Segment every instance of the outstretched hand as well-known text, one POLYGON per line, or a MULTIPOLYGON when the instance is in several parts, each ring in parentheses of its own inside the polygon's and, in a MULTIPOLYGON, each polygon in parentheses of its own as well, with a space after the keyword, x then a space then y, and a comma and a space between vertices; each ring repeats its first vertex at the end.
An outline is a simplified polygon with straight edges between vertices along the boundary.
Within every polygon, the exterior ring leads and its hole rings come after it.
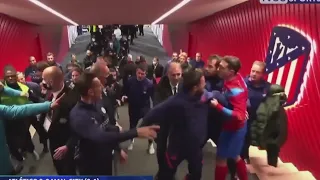
POLYGON ((56 100, 52 102, 51 107, 53 109, 57 108, 60 104, 59 104, 61 100, 65 95, 65 93, 63 94, 58 98, 56 100))
POLYGON ((161 130, 160 129, 160 126, 156 125, 151 125, 153 126, 148 126, 139 128, 137 129, 138 135, 138 137, 142 138, 146 138, 152 140, 156 138, 157 136, 157 131, 161 130))

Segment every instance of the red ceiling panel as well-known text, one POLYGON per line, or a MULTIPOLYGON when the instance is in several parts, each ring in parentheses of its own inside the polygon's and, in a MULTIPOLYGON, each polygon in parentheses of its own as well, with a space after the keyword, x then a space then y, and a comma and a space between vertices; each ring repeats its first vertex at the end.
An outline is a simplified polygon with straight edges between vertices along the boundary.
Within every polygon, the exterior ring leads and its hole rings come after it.
MULTIPOLYGON (((10 64, 14 66, 18 71, 24 71, 28 64, 28 60, 30 56, 35 56, 39 60, 43 59, 48 51, 52 52, 56 55, 58 60, 63 58, 66 54, 69 48, 68 45, 67 31, 66 27, 57 26, 59 27, 52 26, 48 27, 44 26, 40 28, 39 26, 35 25, 0 14, 0 70, 1 72, 5 65, 10 64)), ((0 78, 4 73, 0 72, 0 78)))
POLYGON ((312 47, 315 51, 313 61, 309 59, 310 65, 304 72, 309 75, 304 78, 305 86, 302 93, 303 95, 299 105, 287 111, 289 118, 289 124, 288 139, 286 144, 281 150, 281 158, 285 161, 293 162, 300 170, 310 170, 319 180, 320 176, 320 145, 319 141, 320 137, 320 132, 317 127, 320 127, 320 112, 318 106, 320 99, 320 64, 319 51, 320 34, 319 30, 320 26, 320 5, 313 4, 305 5, 261 5, 257 0, 250 0, 250 1, 217 13, 209 17, 202 19, 182 28, 171 30, 170 24, 164 32, 163 38, 171 40, 171 51, 176 51, 185 46, 185 40, 189 38, 187 34, 191 34, 193 39, 188 41, 190 47, 183 50, 188 51, 191 57, 197 52, 201 52, 206 59, 210 54, 231 55, 237 56, 242 60, 243 66, 241 72, 247 75, 250 71, 251 65, 254 60, 265 60, 271 29, 279 24, 286 24, 299 29, 303 31, 312 38, 316 45, 312 47), (184 37, 179 37, 175 34, 184 34, 184 37))

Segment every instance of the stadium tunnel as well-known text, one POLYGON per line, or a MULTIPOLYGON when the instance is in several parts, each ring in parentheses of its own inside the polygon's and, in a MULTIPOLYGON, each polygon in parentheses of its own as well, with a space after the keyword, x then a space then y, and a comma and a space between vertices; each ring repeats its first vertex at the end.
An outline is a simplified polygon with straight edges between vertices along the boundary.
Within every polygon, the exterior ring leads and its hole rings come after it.
MULTIPOLYGON (((149 61, 155 56, 159 57, 161 63, 165 63, 173 52, 177 52, 181 49, 192 56, 201 51, 204 60, 212 54, 239 56, 242 62, 241 74, 249 74, 252 63, 256 60, 264 60, 267 64, 267 78, 269 82, 281 84, 289 95, 290 102, 285 109, 289 119, 288 132, 288 138, 280 153, 280 164, 278 168, 266 168, 266 152, 253 147, 250 148, 251 164, 248 171, 261 179, 311 179, 320 178, 320 150, 318 141, 320 134, 317 128, 320 124, 320 114, 317 108, 320 97, 320 73, 319 44, 320 4, 298 4, 282 5, 261 4, 256 0, 140 0, 130 1, 122 0, 112 1, 96 0, 86 1, 70 0, 66 1, 56 0, 16 0, 12 1, 0 0, 0 66, 1 70, 6 64, 12 64, 19 71, 23 71, 28 64, 28 59, 32 54, 39 60, 44 59, 47 52, 55 53, 57 61, 63 65, 69 63, 72 52, 83 60, 86 46, 90 40, 90 36, 86 34, 77 36, 76 25, 105 24, 151 24, 145 27, 145 36, 137 39, 132 51, 133 56, 144 55, 149 61), (289 57, 291 52, 301 44, 305 50, 299 57, 283 62, 282 57, 289 57), (291 51, 284 50, 277 59, 273 59, 274 46, 280 46, 291 51), (292 35, 304 37, 291 42, 296 46, 287 46, 284 39, 296 38, 292 35), (307 43, 302 44, 304 39, 307 43)), ((157 167, 155 156, 146 155, 147 142, 139 141, 136 149, 129 154, 129 162, 125 165, 119 165, 118 175, 154 175, 157 167)), ((213 172, 215 149, 209 142, 205 148, 204 179, 213 179, 213 172)), ((49 156, 42 158, 39 165, 32 171, 25 170, 24 174, 55 174, 49 156)), ((126 127, 128 119, 126 107, 122 107, 121 119, 126 127)), ((184 164, 179 170, 178 177, 182 177, 188 167, 184 164)))

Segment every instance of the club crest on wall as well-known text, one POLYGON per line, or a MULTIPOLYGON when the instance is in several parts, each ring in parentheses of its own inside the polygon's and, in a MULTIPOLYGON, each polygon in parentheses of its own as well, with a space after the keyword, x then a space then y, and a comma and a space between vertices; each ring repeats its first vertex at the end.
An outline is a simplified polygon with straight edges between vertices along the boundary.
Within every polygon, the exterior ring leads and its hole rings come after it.
POLYGON ((306 73, 307 64, 310 59, 311 46, 311 42, 302 34, 297 30, 293 28, 285 26, 277 26, 272 29, 269 41, 269 45, 267 51, 265 62, 266 62, 266 70, 268 81, 273 84, 278 84, 283 86, 288 97, 287 106, 293 105, 297 101, 304 78, 304 74, 306 73))

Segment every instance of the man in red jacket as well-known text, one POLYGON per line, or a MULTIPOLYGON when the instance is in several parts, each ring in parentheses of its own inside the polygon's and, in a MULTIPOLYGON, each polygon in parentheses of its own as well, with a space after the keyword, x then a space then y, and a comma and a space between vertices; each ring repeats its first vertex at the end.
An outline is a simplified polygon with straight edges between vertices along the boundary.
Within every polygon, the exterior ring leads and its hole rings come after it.
POLYGON ((243 79, 238 72, 240 70, 241 66, 240 60, 236 57, 230 56, 225 56, 222 60, 219 67, 219 76, 224 79, 224 83, 223 92, 227 99, 229 103, 228 107, 223 106, 215 99, 211 100, 211 105, 219 111, 223 113, 227 118, 223 125, 222 131, 218 140, 216 168, 215 173, 215 180, 225 180, 228 172, 227 163, 226 159, 235 159, 236 163, 238 177, 242 180, 247 180, 248 178, 245 162, 241 158, 240 156, 244 141, 247 129, 247 111, 246 113, 247 108, 248 92, 246 85, 243 79))

